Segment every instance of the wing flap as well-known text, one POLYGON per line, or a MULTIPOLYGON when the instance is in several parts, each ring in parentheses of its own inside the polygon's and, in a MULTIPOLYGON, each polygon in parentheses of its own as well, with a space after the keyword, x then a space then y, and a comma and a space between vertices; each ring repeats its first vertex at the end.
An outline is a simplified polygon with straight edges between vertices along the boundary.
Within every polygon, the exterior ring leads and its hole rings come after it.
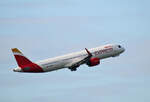
POLYGON ((82 58, 79 59, 78 57, 78 60, 73 61, 72 63, 68 64, 68 66, 70 69, 73 68, 79 67, 81 65, 87 62, 87 60, 88 62, 91 57, 92 57, 92 53, 89 52, 88 49, 85 48, 85 49, 88 54, 88 56, 84 58, 80 59, 82 58))

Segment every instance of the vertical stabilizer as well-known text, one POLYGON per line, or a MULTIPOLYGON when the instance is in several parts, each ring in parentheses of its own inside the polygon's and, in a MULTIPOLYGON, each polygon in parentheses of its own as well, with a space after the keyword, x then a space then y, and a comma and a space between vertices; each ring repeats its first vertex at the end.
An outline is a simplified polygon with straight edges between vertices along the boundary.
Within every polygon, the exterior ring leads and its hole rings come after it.
POLYGON ((12 48, 12 51, 16 60, 19 67, 21 67, 28 64, 29 64, 33 63, 20 52, 22 51, 20 51, 16 48, 12 48))

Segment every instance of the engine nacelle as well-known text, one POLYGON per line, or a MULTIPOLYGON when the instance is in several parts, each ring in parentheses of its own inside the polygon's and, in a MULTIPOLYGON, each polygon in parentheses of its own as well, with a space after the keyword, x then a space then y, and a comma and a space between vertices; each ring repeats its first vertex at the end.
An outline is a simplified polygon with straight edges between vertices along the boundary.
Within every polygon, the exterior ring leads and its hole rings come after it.
POLYGON ((91 58, 86 64, 91 67, 94 66, 98 65, 99 63, 100 65, 100 59, 98 58, 91 58))

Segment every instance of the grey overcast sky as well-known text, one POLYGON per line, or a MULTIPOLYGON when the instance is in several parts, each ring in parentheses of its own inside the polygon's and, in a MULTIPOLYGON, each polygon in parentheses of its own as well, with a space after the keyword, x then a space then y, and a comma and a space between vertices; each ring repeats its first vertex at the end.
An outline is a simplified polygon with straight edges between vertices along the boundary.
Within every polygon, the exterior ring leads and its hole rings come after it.
POLYGON ((0 100, 2 102, 55 102, 121 102, 150 102, 150 94, 149 96, 150 88, 150 49, 149 45, 150 41, 150 12, 149 0, 52 0, 0 0, 0 52, 1 50, 0 59, 0 100), (68 69, 64 69, 52 72, 37 74, 15 73, 11 69, 18 66, 17 65, 10 49, 16 47, 20 49, 25 55, 33 61, 36 61, 76 51, 83 50, 85 47, 90 48, 109 43, 113 43, 120 44, 126 48, 126 51, 119 57, 102 60, 100 65, 90 68, 85 65, 81 66, 76 72, 72 72, 68 69))

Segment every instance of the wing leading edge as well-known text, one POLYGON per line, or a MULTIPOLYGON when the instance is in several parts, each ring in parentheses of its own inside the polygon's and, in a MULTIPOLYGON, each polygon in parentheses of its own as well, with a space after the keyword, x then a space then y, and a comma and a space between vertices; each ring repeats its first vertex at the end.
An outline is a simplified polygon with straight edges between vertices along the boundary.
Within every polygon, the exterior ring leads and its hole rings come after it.
POLYGON ((88 60, 89 62, 89 60, 92 56, 92 52, 91 54, 87 48, 85 48, 85 49, 88 54, 88 56, 82 59, 77 62, 72 63, 68 68, 72 71, 76 71, 78 69, 76 68, 83 64, 87 62, 88 60))

